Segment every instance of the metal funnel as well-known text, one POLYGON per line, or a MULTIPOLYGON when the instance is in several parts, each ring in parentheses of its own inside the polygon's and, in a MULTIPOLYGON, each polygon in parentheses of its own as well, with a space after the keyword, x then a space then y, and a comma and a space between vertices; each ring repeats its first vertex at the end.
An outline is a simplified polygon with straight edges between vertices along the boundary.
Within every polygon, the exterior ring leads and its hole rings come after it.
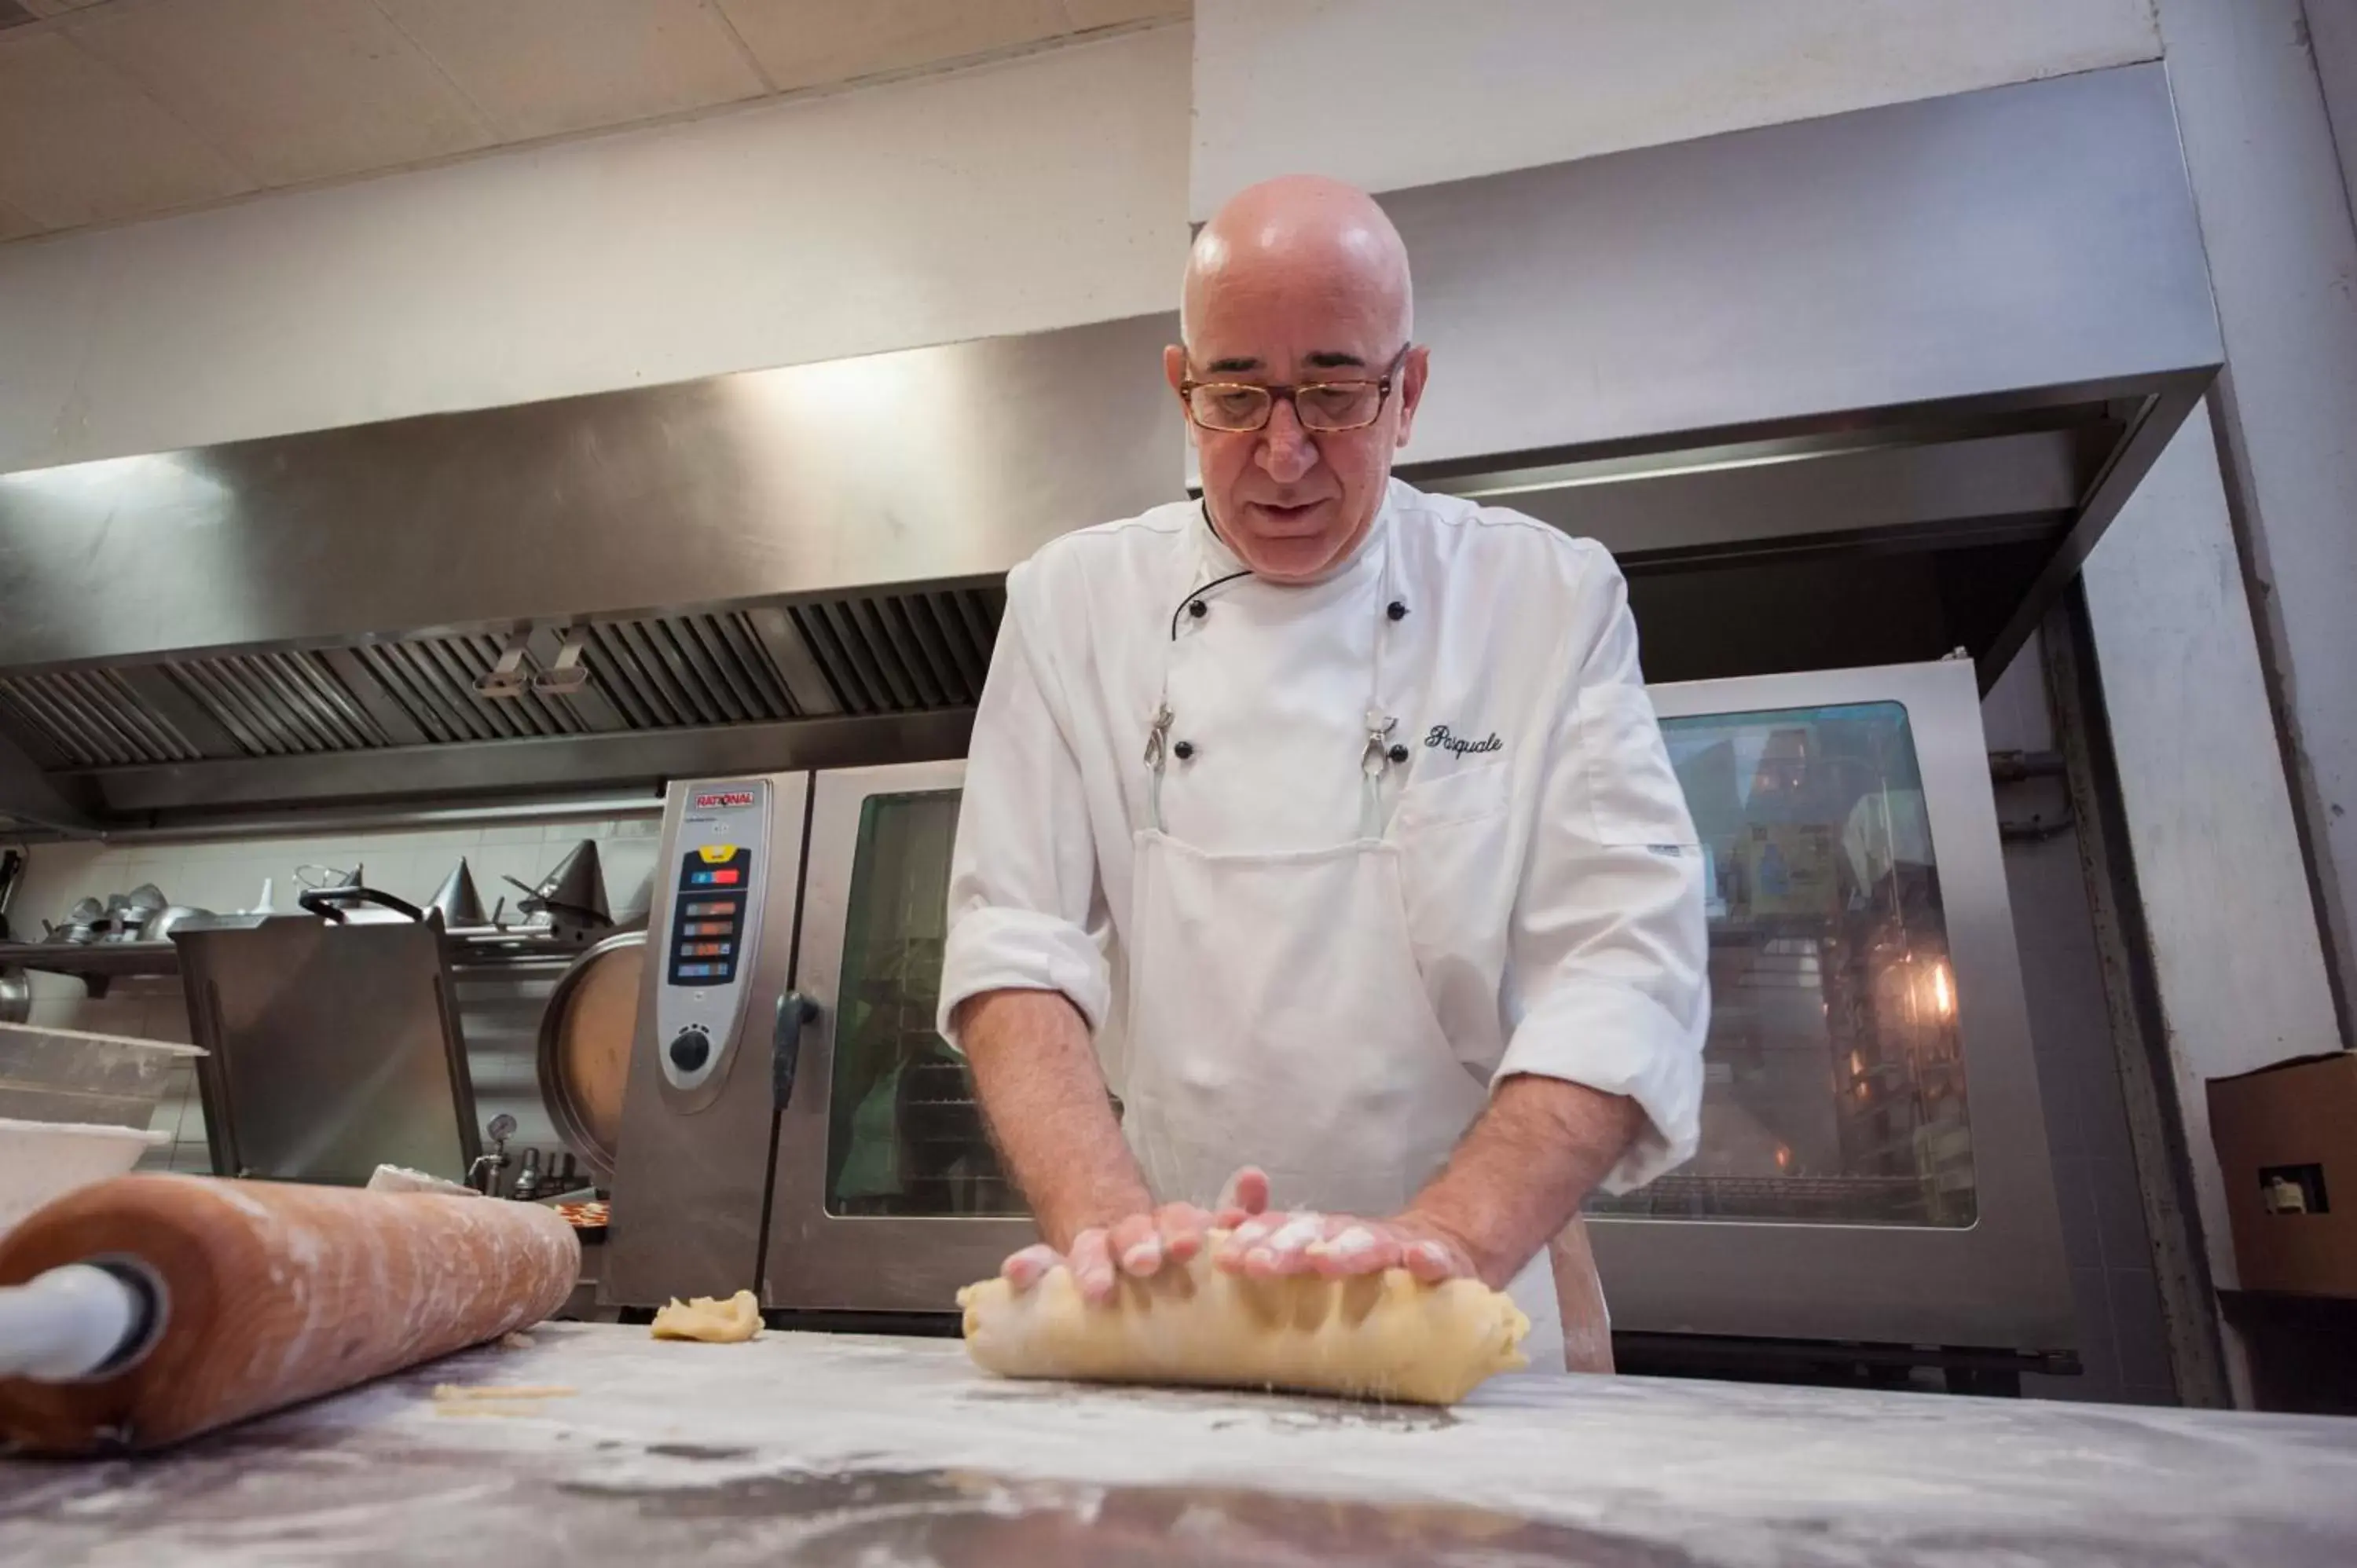
POLYGON ((599 857, 595 840, 579 840, 571 851, 526 894, 520 906, 528 914, 546 913, 554 926, 592 929, 610 926, 612 921, 605 894, 599 857))
POLYGON ((467 859, 463 856, 429 900, 428 908, 440 912, 445 929, 481 927, 489 924, 467 859))

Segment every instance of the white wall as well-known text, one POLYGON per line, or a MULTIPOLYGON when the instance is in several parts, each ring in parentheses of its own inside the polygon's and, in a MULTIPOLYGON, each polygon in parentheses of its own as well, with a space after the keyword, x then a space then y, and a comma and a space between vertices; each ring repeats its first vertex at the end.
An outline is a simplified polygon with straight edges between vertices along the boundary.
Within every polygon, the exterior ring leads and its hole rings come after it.
MULTIPOLYGON (((2237 473, 2266 636, 2274 652, 2297 751, 2296 766, 2344 983, 2357 981, 2357 233, 2299 0, 2163 0, 2159 14, 2215 289, 2231 381, 2229 471, 2237 473)), ((2144 642, 2169 635, 2156 619, 2123 631, 2122 657, 2137 659, 2144 642)), ((2337 1028, 2303 1041, 2305 1051, 2341 1043, 2337 1028)))
POLYGON ((113 230, 0 246, 0 471, 446 410, 493 405, 1168 309, 1183 250, 1189 35, 1179 26, 909 82, 724 113, 695 122, 574 142, 113 230))
POLYGON ((2158 972, 2163 1017, 2212 1273, 2225 1286, 2236 1278, 2222 1179, 2211 1149, 2204 1081, 2330 1047, 2337 1039, 2321 946, 2308 890, 2210 421, 2199 410, 2162 456, 2088 561, 2083 575, 2140 897, 2158 972))
POLYGON ((1192 216, 1202 219, 1240 187, 1273 174, 1307 170, 1335 175, 1376 190, 1402 188, 2158 57, 2161 53, 2148 0, 1197 0, 1192 216))
POLYGON ((2342 178, 2352 209, 2357 209, 2357 0, 2305 0, 2302 8, 2338 150, 2342 178))

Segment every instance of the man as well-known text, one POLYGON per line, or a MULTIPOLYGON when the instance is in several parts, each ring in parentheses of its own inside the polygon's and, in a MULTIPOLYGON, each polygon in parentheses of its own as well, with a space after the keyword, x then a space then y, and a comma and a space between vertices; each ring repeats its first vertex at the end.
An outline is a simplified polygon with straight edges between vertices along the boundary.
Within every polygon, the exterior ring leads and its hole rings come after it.
MULTIPOLYGON (((1407 1268, 1430 1282, 1467 1274, 1510 1290, 1533 1321, 1533 1366, 1565 1366, 1548 1249, 1593 1187, 1639 1185, 1693 1152, 1707 1004, 1701 854, 1642 684, 1623 583, 1606 552, 1512 512, 1420 492, 1389 477, 1427 384, 1403 243, 1372 199, 1332 180, 1288 177, 1239 194, 1200 233, 1185 277, 1180 335, 1164 367, 1199 455, 1204 497, 1057 540, 1017 571, 974 734, 952 875, 942 1025, 971 1062, 981 1108, 1046 1240, 1005 1264, 1018 1290, 1063 1262, 1091 1301, 1196 1254, 1214 1222, 1231 1230, 1216 1262, 1257 1277, 1407 1268)), ((1582 1292, 1580 1365, 1609 1365, 1584 1243, 1567 1252, 1582 1292)))

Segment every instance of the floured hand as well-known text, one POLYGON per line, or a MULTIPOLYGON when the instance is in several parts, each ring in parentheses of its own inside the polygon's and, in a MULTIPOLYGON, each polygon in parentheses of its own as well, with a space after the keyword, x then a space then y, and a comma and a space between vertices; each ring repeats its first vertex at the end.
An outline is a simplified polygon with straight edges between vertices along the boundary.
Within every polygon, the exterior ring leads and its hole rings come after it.
POLYGON ((1114 1298, 1120 1276, 1150 1277, 1168 1264, 1182 1266, 1204 1250, 1211 1230, 1233 1230, 1265 1211, 1269 1199, 1268 1178, 1255 1167, 1244 1167, 1231 1177, 1214 1208, 1207 1209, 1190 1203, 1167 1203, 1150 1213, 1129 1216, 1111 1226, 1087 1229, 1076 1235, 1067 1253, 1042 1242, 1024 1249, 1007 1258, 999 1273, 1017 1294, 1028 1291, 1053 1268, 1068 1265, 1083 1300, 1100 1305, 1114 1298))
POLYGON ((1381 1220, 1302 1211, 1262 1213, 1237 1225, 1219 1246, 1212 1262, 1223 1271, 1260 1280, 1301 1275, 1340 1277, 1379 1273, 1402 1267, 1419 1282, 1433 1285, 1450 1279, 1478 1277, 1468 1250, 1437 1228, 1411 1215, 1381 1220))

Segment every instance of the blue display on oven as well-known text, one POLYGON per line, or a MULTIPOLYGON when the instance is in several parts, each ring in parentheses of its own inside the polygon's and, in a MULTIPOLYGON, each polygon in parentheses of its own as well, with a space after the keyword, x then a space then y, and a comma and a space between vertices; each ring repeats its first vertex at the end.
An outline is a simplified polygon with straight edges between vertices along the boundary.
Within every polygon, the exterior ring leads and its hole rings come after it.
POLYGON ((667 979, 671 984, 728 984, 735 981, 750 888, 752 854, 748 845, 723 844, 689 849, 679 857, 671 948, 667 955, 667 979))

